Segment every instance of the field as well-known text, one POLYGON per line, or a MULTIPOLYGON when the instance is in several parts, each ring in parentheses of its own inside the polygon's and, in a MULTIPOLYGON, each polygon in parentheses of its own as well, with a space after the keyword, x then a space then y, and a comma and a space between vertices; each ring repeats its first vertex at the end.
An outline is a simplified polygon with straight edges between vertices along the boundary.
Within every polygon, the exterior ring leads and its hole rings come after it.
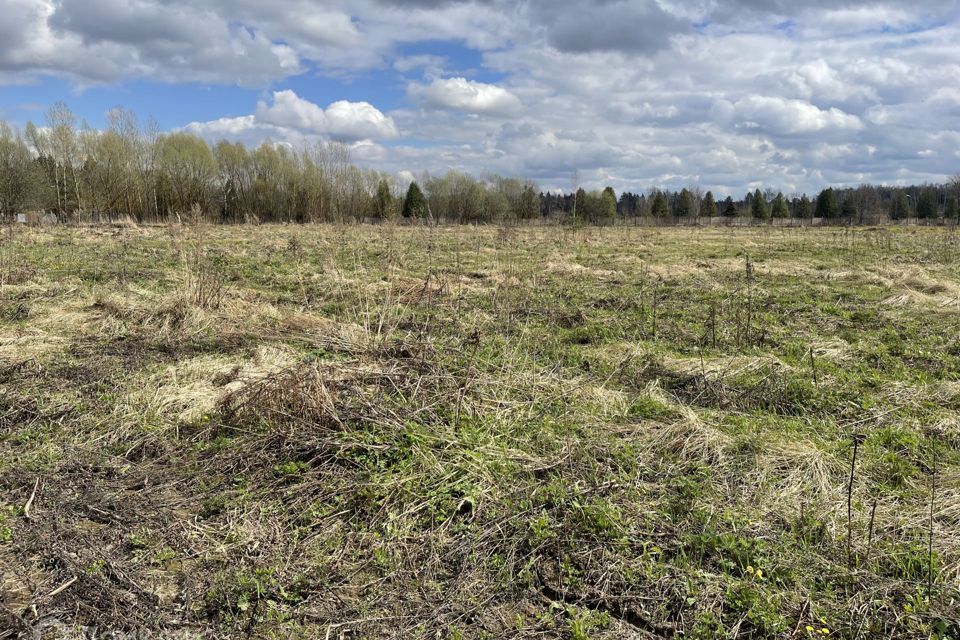
POLYGON ((5 228, 0 241, 0 639, 45 629, 46 637, 72 637, 78 627, 148 637, 363 638, 789 638, 960 638, 960 239, 949 229, 730 229, 411 227, 344 226, 5 228))

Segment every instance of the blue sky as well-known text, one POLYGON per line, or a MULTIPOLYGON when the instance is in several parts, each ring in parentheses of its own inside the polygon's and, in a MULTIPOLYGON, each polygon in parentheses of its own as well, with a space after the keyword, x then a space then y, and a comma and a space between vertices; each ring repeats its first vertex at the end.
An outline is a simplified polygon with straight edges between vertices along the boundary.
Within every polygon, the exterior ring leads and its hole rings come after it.
POLYGON ((715 0, 708 3, 661 0, 601 0, 586 6, 566 0, 281 0, 266 4, 249 0, 0 0, 0 117, 16 126, 43 121, 46 108, 61 99, 94 128, 104 127, 106 111, 119 105, 156 119, 163 130, 187 129, 214 141, 222 137, 256 146, 267 139, 301 146, 335 138, 351 146, 355 162, 406 178, 425 171, 493 172, 534 178, 545 188, 614 186, 618 190, 689 186, 737 195, 756 187, 798 192, 869 182, 896 184, 941 181, 960 170, 960 9, 937 2, 891 0, 790 3, 783 0, 715 0))
MULTIPOLYGON (((93 127, 105 126, 107 111, 118 106, 131 109, 143 118, 154 117, 163 129, 173 129, 200 120, 211 120, 226 116, 240 116, 251 112, 258 102, 274 90, 290 89, 306 100, 319 104, 328 104, 337 100, 364 101, 376 104, 382 111, 410 107, 405 95, 406 86, 417 74, 406 73, 385 64, 360 71, 325 70, 316 64, 307 64, 302 73, 267 83, 260 89, 230 84, 187 82, 158 82, 143 78, 120 78, 111 83, 84 84, 76 78, 39 74, 24 74, 21 84, 11 83, 3 87, 0 114, 10 123, 22 126, 29 120, 42 123, 49 105, 61 100, 67 103, 80 119, 85 119, 93 127)), ((481 52, 470 49, 455 41, 426 41, 397 46, 391 57, 399 59, 421 56, 433 56, 446 60, 446 72, 488 83, 498 82, 505 76, 483 67, 481 52)))

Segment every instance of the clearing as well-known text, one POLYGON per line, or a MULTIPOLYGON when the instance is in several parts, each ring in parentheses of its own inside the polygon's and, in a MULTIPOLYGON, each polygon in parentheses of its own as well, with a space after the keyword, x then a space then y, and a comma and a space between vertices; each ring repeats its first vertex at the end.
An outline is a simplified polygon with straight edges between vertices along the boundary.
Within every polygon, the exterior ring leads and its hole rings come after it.
POLYGON ((151 633, 153 637, 706 638, 871 637, 960 638, 960 240, 952 229, 731 229, 412 227, 345 226, 5 228, 0 239, 0 639, 45 629, 48 637, 73 637, 76 628, 151 633))

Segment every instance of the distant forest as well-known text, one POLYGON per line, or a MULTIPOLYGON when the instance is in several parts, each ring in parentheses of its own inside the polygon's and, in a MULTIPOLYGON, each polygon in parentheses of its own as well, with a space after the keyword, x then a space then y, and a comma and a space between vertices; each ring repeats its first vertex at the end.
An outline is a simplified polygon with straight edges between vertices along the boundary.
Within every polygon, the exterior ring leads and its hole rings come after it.
POLYGON ((492 175, 480 179, 453 171, 441 176, 421 175, 413 183, 400 182, 396 176, 359 167, 352 162, 347 144, 324 141, 300 150, 267 141, 255 149, 222 140, 213 146, 190 132, 161 133, 155 124, 140 125, 132 112, 120 108, 107 113, 107 126, 100 131, 78 122, 67 106, 60 102, 51 108, 42 127, 29 123, 21 133, 0 120, 0 222, 31 218, 75 222, 96 222, 126 218, 142 223, 189 217, 218 222, 345 222, 413 218, 462 223, 506 222, 547 218, 594 224, 612 224, 619 220, 670 222, 686 222, 717 218, 756 221, 784 219, 855 223, 914 220, 930 222, 957 221, 960 210, 960 176, 945 184, 896 187, 867 185, 841 189, 828 188, 817 194, 784 194, 771 189, 751 191, 740 198, 716 199, 713 193, 692 187, 676 191, 653 189, 643 193, 623 192, 618 196, 611 187, 591 192, 580 188, 568 194, 544 193, 531 181, 492 175))

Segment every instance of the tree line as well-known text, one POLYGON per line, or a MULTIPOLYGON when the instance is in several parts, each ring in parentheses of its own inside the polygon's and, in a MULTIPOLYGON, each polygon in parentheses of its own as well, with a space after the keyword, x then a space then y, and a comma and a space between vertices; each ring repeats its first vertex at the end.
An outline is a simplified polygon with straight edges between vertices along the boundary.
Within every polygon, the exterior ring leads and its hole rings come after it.
POLYGON ((542 192, 531 181, 492 175, 479 179, 453 170, 442 176, 423 175, 406 185, 392 175, 354 165, 347 145, 327 140, 299 149, 267 141, 254 149, 224 140, 212 145, 193 133, 182 131, 162 133, 154 121, 141 124, 130 110, 116 108, 108 113, 106 127, 98 131, 80 122, 64 103, 51 106, 41 127, 29 122, 21 133, 0 120, 0 220, 9 220, 23 212, 48 212, 62 221, 98 221, 127 217, 138 222, 161 221, 184 216, 201 216, 214 222, 292 222, 385 220, 399 217, 451 222, 475 223, 552 218, 603 225, 625 218, 689 219, 723 217, 823 219, 861 222, 887 216, 891 219, 957 219, 960 208, 960 176, 947 184, 899 188, 869 185, 848 189, 827 188, 813 197, 757 189, 738 199, 716 200, 712 192, 693 188, 617 194, 611 187, 591 192, 579 187, 570 194, 542 192))
POLYGON ((464 222, 538 217, 540 195, 532 182, 498 176, 478 180, 455 171, 439 177, 426 176, 409 187, 413 198, 395 176, 354 165, 347 144, 325 140, 301 149, 267 141, 254 149, 224 140, 212 145, 189 131, 161 133, 155 123, 140 124, 132 112, 119 108, 107 113, 107 126, 100 131, 80 123, 67 106, 59 102, 49 110, 43 127, 29 122, 22 133, 0 120, 0 220, 28 211, 50 212, 63 221, 99 221, 125 216, 139 222, 160 221, 179 216, 200 216, 216 222, 276 221, 291 222, 382 220, 403 215, 464 222))
POLYGON ((960 174, 946 184, 902 187, 867 185, 844 189, 826 188, 812 198, 804 194, 786 196, 781 192, 753 190, 737 201, 731 196, 718 201, 711 192, 689 187, 674 191, 655 188, 646 193, 622 192, 617 200, 612 189, 608 187, 602 191, 585 192, 582 188, 571 194, 541 194, 541 214, 545 216, 561 215, 594 223, 611 222, 618 218, 652 218, 685 220, 720 217, 753 219, 759 221, 778 219, 817 219, 858 223, 888 219, 896 221, 912 219, 927 220, 956 220, 960 214, 960 174))

